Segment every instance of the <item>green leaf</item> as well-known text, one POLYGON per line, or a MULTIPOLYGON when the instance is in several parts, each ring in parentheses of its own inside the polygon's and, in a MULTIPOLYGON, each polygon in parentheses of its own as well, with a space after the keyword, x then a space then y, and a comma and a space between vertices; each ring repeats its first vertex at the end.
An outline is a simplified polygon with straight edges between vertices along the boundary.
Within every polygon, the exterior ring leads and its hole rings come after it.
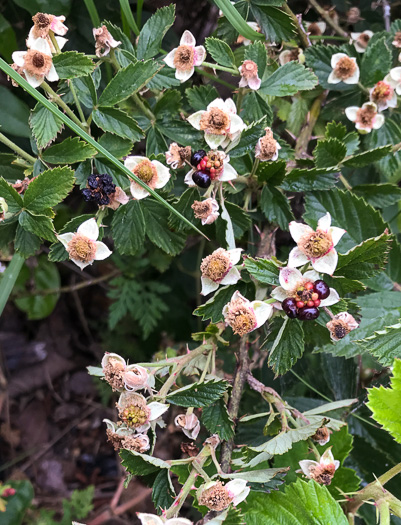
POLYGON ((256 42, 246 46, 244 56, 245 60, 251 60, 257 64, 258 68, 258 74, 259 78, 263 78, 267 63, 267 54, 265 45, 261 42, 256 42))
POLYGON ((15 494, 11 496, 7 497, 7 503, 5 511, 2 514, 2 520, 5 525, 21 525, 26 513, 26 511, 31 505, 34 494, 34 490, 32 484, 26 480, 20 481, 10 481, 6 483, 15 489, 15 494))
POLYGON ((364 279, 372 276, 382 271, 387 261, 387 257, 390 247, 392 236, 384 233, 377 237, 369 239, 361 243, 350 250, 345 254, 339 254, 338 263, 334 274, 351 279, 364 279))
POLYGON ((179 112, 181 104, 181 93, 177 90, 170 89, 165 91, 163 95, 158 99, 153 111, 157 118, 161 117, 165 114, 173 115, 175 117, 179 112))
POLYGON ((390 387, 386 388, 382 385, 378 388, 375 387, 368 390, 368 401, 367 405, 373 414, 373 418, 386 429, 398 443, 401 443, 401 421, 399 417, 399 409, 401 402, 401 359, 394 359, 393 374, 391 380, 390 387))
POLYGON ((12 218, 0 221, 0 249, 6 249, 10 243, 14 240, 18 223, 17 220, 17 216, 13 216, 12 218))
POLYGON ((53 242, 57 241, 54 230, 53 224, 50 218, 44 215, 37 215, 33 216, 27 211, 22 211, 18 218, 19 220, 19 225, 27 231, 36 235, 46 240, 53 242))
POLYGON ((345 84, 341 82, 338 84, 332 84, 328 83, 328 75, 332 72, 331 61, 332 55, 345 51, 341 47, 329 45, 318 44, 308 47, 304 52, 307 66, 313 69, 319 80, 319 85, 324 89, 336 90, 338 91, 355 89, 354 85, 345 84))
MULTIPOLYGON (((175 205, 176 210, 184 216, 191 222, 195 222, 194 213, 191 207, 195 200, 200 199, 200 197, 198 189, 192 187, 184 191, 176 202, 175 205)), ((174 229, 178 231, 188 231, 188 226, 179 220, 176 215, 170 214, 169 221, 169 226, 174 229)))
POLYGON ((293 98, 290 111, 287 118, 287 128, 297 137, 305 121, 306 116, 309 110, 309 106, 308 101, 301 96, 297 96, 293 98))
POLYGON ((355 155, 348 159, 343 162, 344 166, 358 168, 366 166, 374 162, 376 162, 386 157, 391 153, 392 149, 392 145, 387 145, 371 150, 362 152, 362 153, 355 155))
POLYGON ((63 128, 63 122, 47 109, 38 103, 32 111, 30 116, 29 123, 32 129, 32 132, 36 140, 37 146, 40 149, 46 148, 56 137, 58 133, 60 133, 63 128))
POLYGON ((283 40, 287 41, 293 39, 295 35, 295 26, 290 16, 277 7, 263 6, 257 6, 252 3, 251 6, 251 11, 257 22, 261 28, 263 33, 270 42, 280 42, 283 40))
POLYGON ((126 449, 120 449, 120 456, 122 460, 122 464, 128 471, 128 472, 134 476, 144 476, 155 472, 159 472, 163 469, 169 470, 170 466, 168 463, 158 458, 126 449))
POLYGON ((25 258, 27 258, 35 254, 35 253, 40 247, 41 243, 39 237, 27 231, 18 224, 16 232, 15 245, 14 243, 15 249, 19 254, 25 258))
POLYGON ((341 142, 338 139, 332 138, 324 140, 318 141, 317 145, 313 152, 316 160, 316 164, 317 168, 327 168, 338 165, 344 158, 346 154, 346 146, 341 142))
POLYGON ((333 188, 336 183, 339 170, 339 168, 335 167, 323 168, 312 168, 308 169, 296 168, 286 175, 281 187, 283 189, 287 191, 300 192, 319 190, 327 190, 333 188))
POLYGON ((221 380, 214 381, 206 381, 202 383, 195 383, 181 388, 169 394, 166 398, 166 402, 183 407, 196 407, 194 408, 206 407, 214 403, 221 398, 226 391, 228 386, 228 382, 221 380))
POLYGON ((175 87, 180 85, 180 80, 175 78, 175 68, 164 67, 165 65, 164 61, 160 60, 155 60, 159 65, 161 69, 158 72, 147 84, 148 88, 153 91, 163 91, 167 88, 175 87))
POLYGON ((401 359, 401 323, 396 324, 391 326, 387 326, 381 330, 375 331, 373 335, 362 340, 354 341, 362 346, 364 350, 375 356, 383 366, 391 366, 395 358, 401 359))
POLYGON ((11 213, 17 213, 23 206, 23 200, 20 194, 2 177, 0 179, 0 197, 4 198, 8 206, 8 211, 11 213))
POLYGON ((205 39, 205 44, 208 52, 217 63, 223 66, 228 67, 235 67, 235 60, 234 55, 231 49, 228 44, 223 41, 213 37, 209 37, 205 39))
POLYGON ((72 189, 74 184, 74 173, 69 167, 59 167, 54 169, 42 172, 39 176, 32 180, 27 189, 24 196, 24 205, 27 210, 35 213, 39 213, 54 206, 63 200, 69 193, 72 189))
POLYGON ((11 54, 18 48, 17 43, 15 32, 10 24, 2 14, 0 14, 0 46, 3 55, 10 63, 12 60, 11 54))
POLYGON ((230 157, 236 158, 244 155, 254 149, 259 138, 265 134, 266 120, 264 116, 263 118, 256 122, 252 124, 243 131, 242 131, 238 145, 231 149, 227 149, 230 153, 230 157))
MULTIPOLYGON (((401 127, 398 120, 397 121, 391 117, 386 117, 384 124, 377 130, 373 130, 369 137, 367 137, 367 147, 374 149, 391 144, 395 145, 400 142, 401 132, 401 127)), ((388 155, 377 161, 376 165, 384 177, 388 180, 399 172, 401 165, 401 151, 397 151, 391 155, 388 155)))
POLYGON ((152 154, 158 155, 159 154, 164 154, 168 149, 167 143, 164 137, 160 131, 155 127, 150 127, 147 133, 146 144, 146 156, 148 157, 152 154))
POLYGON ((217 402, 209 406, 204 407, 202 411, 202 423, 211 434, 218 434, 221 440, 229 441, 234 435, 233 421, 228 414, 226 405, 223 399, 219 399, 217 402))
POLYGON ((257 281, 275 286, 279 286, 279 266, 271 260, 265 259, 256 259, 249 257, 244 258, 244 263, 245 267, 248 271, 257 281))
POLYGON ((144 87, 156 74, 161 68, 163 67, 153 60, 149 60, 142 62, 139 61, 134 64, 130 64, 125 68, 120 70, 106 87, 102 93, 99 100, 99 106, 103 107, 112 106, 126 99, 144 87))
MULTIPOLYGON (((230 217, 233 229, 235 239, 241 239, 245 232, 249 230, 252 224, 249 214, 240 207, 228 201, 225 201, 225 206, 228 213, 230 217)), ((216 231, 217 239, 222 247, 226 243, 226 238, 227 222, 221 215, 216 222, 216 231)))
POLYGON ((93 122, 104 131, 112 133, 124 138, 126 138, 133 142, 136 142, 144 138, 144 134, 137 122, 126 113, 120 110, 113 108, 109 108, 99 108, 93 111, 92 115, 93 117, 93 122))
POLYGON ((279 189, 265 185, 262 190, 260 202, 260 206, 263 213, 269 222, 277 223, 282 230, 289 230, 289 224, 294 218, 287 198, 279 189))
POLYGON ((384 208, 392 205, 400 201, 401 197, 401 188, 395 184, 385 183, 377 184, 360 184, 352 188, 353 192, 362 197, 371 205, 377 208, 384 208))
POLYGON ((148 59, 158 54, 160 49, 163 38, 169 28, 173 25, 175 18, 175 4, 170 4, 169 6, 158 9, 156 11, 147 21, 142 28, 138 39, 137 50, 137 56, 139 60, 148 59))
POLYGON ((157 122, 157 128, 167 137, 171 140, 175 141, 184 146, 192 146, 196 151, 195 144, 201 145, 202 141, 202 137, 201 133, 193 128, 188 122, 177 119, 165 118, 157 122))
POLYGON ((45 162, 52 164, 71 164, 84 161, 86 159, 92 157, 96 154, 96 150, 90 145, 82 141, 77 137, 69 137, 62 142, 54 145, 44 151, 42 157, 45 162))
POLYGON ((286 176, 286 160, 275 160, 277 161, 259 163, 259 165, 256 172, 259 182, 268 182, 272 186, 277 186, 281 184, 286 176))
POLYGON ((145 237, 145 220, 140 201, 131 200, 125 205, 119 207, 113 215, 112 228, 112 233, 116 248, 120 254, 133 255, 141 249, 144 243, 145 237))
POLYGON ((363 55, 361 70, 360 80, 363 85, 370 88, 372 86, 384 78, 391 68, 392 64, 392 55, 391 51, 386 44, 386 36, 385 36, 369 43, 368 47, 363 55))
POLYGON ((340 296, 344 296, 349 293, 354 293, 366 290, 366 287, 363 283, 357 280, 353 280, 346 278, 338 276, 332 276, 325 275, 325 281, 329 286, 333 288, 338 292, 340 296))
POLYGON ((215 3, 223 13, 233 27, 238 31, 240 35, 250 40, 264 40, 264 36, 251 29, 247 24, 235 7, 231 4, 230 0, 215 0, 215 3))
POLYGON ((249 125, 256 121, 260 121, 262 118, 266 118, 266 125, 271 126, 273 119, 273 113, 272 109, 265 99, 255 91, 251 91, 245 95, 242 103, 241 116, 249 125))
POLYGON ((170 477, 168 469, 162 469, 157 475, 152 485, 152 500, 154 505, 157 510, 169 508, 172 504, 176 495, 170 477))
POLYGON ((185 93, 189 103, 195 111, 205 110, 209 103, 213 101, 217 98, 219 98, 219 94, 214 86, 208 85, 202 85, 198 86, 194 86, 185 90, 185 93))
POLYGON ((276 375, 282 375, 292 368, 296 362, 302 355, 304 351, 304 335, 301 322, 295 319, 291 320, 287 317, 286 317, 270 350, 268 363, 272 368, 276 375))
POLYGON ((0 85, 0 126, 1 132, 20 137, 30 138, 31 134, 31 131, 28 123, 30 111, 28 105, 19 98, 7 87, 0 85), (12 120, 10 117, 12 114, 12 120))
MULTIPOLYGON (((123 138, 119 136, 111 134, 106 132, 99 139, 99 143, 105 148, 113 155, 118 158, 124 157, 128 155, 132 149, 132 143, 130 139, 123 138)), ((120 174, 111 163, 109 163, 108 159, 99 154, 95 157, 95 161, 100 161, 105 164, 110 166, 110 168, 117 177, 122 178, 126 178, 121 172, 120 174)))
POLYGON ((309 90, 316 86, 318 81, 317 77, 313 73, 313 72, 297 62, 292 61, 280 67, 266 80, 262 82, 259 92, 271 96, 275 96, 282 97, 295 95, 298 91, 309 90))
POLYGON ((53 63, 60 78, 61 79, 70 79, 85 76, 91 74, 95 67, 94 62, 88 57, 85 54, 74 51, 66 51, 64 52, 53 56, 53 63))

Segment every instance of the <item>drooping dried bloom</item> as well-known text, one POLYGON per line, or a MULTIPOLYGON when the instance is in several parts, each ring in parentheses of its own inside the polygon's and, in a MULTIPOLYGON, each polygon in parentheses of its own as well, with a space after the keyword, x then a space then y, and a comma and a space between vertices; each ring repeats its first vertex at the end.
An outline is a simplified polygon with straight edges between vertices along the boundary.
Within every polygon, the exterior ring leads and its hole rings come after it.
POLYGON ((204 505, 211 510, 217 511, 221 511, 227 508, 231 503, 235 506, 245 500, 250 491, 250 487, 246 487, 247 481, 238 478, 230 481, 225 486, 221 481, 210 482, 200 487, 197 492, 197 498, 200 505, 204 505))
POLYGON ((127 427, 117 425, 113 422, 107 419, 102 420, 107 424, 107 428, 106 433, 108 440, 113 446, 116 451, 123 448, 137 452, 143 453, 150 449, 150 442, 148 437, 146 434, 136 433, 127 427))
POLYGON ((263 301, 250 301, 241 295, 239 291, 235 291, 229 303, 226 304, 223 309, 223 314, 225 322, 233 329, 234 333, 242 336, 255 330, 264 324, 271 316, 273 312, 273 308, 271 304, 264 303, 263 301))
POLYGON ((105 25, 103 25, 99 28, 93 28, 93 34, 95 41, 95 52, 98 57, 102 57, 108 55, 111 49, 118 47, 121 43, 121 41, 116 41, 112 36, 105 25))
POLYGON ((170 144, 169 150, 165 153, 167 165, 171 165, 172 169, 178 169, 184 167, 186 162, 184 161, 190 161, 191 157, 191 146, 184 147, 180 147, 177 143, 173 142, 175 143, 170 144))
POLYGON ((272 129, 268 127, 265 130, 265 136, 259 139, 255 148, 255 157, 260 159, 262 161, 273 161, 277 160, 278 156, 278 152, 281 147, 278 142, 274 139, 272 129))
POLYGON ((190 443, 181 443, 180 447, 182 452, 185 454, 186 454, 191 457, 194 457, 198 455, 199 453, 199 449, 194 443, 188 442, 190 443))
POLYGON ((330 441, 330 437, 331 431, 328 427, 324 426, 320 428, 319 428, 313 436, 311 436, 311 439, 316 442, 320 445, 323 446, 329 442, 330 441))
POLYGON ((209 198, 202 201, 195 201, 191 206, 192 210, 193 208, 195 218, 200 219, 203 225, 212 224, 219 216, 219 205, 214 198, 209 198))
POLYGON ((335 53, 331 58, 331 66, 333 69, 328 78, 328 83, 335 84, 342 82, 349 84, 357 84, 359 80, 360 71, 355 58, 347 55, 343 53, 335 53))
POLYGON ((145 397, 135 392, 123 392, 120 396, 117 406, 119 416, 126 426, 134 429, 138 432, 144 432, 149 429, 151 422, 155 421, 168 409, 168 405, 157 402, 152 402, 148 404, 145 397))
POLYGON ((333 319, 326 324, 326 326, 330 332, 331 339, 335 341, 342 339, 352 331, 356 329, 359 325, 352 315, 347 312, 340 312, 339 314, 335 315, 333 319))
POLYGON ((51 83, 60 79, 53 64, 51 50, 49 45, 45 39, 40 38, 35 40, 31 47, 28 51, 17 51, 12 54, 12 58, 16 66, 20 67, 30 85, 35 88, 41 85, 46 77, 51 83))
POLYGON ((233 139, 235 135, 245 129, 245 125, 241 118, 236 114, 236 106, 232 99, 226 99, 224 102, 220 97, 208 105, 206 111, 201 110, 188 117, 188 122, 196 129, 204 131, 207 144, 213 149, 223 144, 226 138, 233 139))
POLYGON ((114 391, 119 391, 124 389, 125 384, 124 377, 124 373, 126 368, 126 364, 124 359, 117 354, 111 353, 106 353, 102 360, 102 367, 104 374, 105 379, 110 385, 114 391))
POLYGON ((123 373, 123 377, 125 388, 130 391, 135 391, 147 388, 149 385, 149 374, 146 368, 139 365, 129 365, 123 373))
MULTIPOLYGON (((156 160, 151 161, 145 157, 137 156, 129 156, 124 160, 124 165, 129 169, 141 180, 145 183, 152 189, 159 189, 165 186, 168 182, 170 178, 170 172, 168 168, 158 161, 156 160)), ((138 184, 135 180, 131 180, 130 190, 133 197, 138 200, 146 197, 150 195, 148 191, 138 184)))
POLYGON ((392 45, 398 48, 401 48, 401 31, 399 31, 395 33, 393 43, 392 41, 392 45))
POLYGON ((190 31, 186 30, 183 34, 180 41, 180 45, 167 54, 164 60, 168 66, 176 69, 175 76, 176 78, 183 82, 187 80, 193 75, 195 66, 200 66, 206 57, 206 49, 202 46, 196 46, 196 42, 195 38, 190 31))
POLYGON ((319 219, 316 231, 307 225, 293 221, 289 225, 290 234, 298 246, 289 253, 288 265, 295 268, 305 264, 309 261, 317 272, 326 273, 332 276, 337 265, 338 257, 337 252, 334 247, 336 246, 346 231, 340 228, 331 226, 331 215, 328 213, 319 219))
POLYGON ((216 290, 220 284, 225 285, 236 284, 241 277, 239 271, 235 266, 240 260, 242 249, 226 250, 222 248, 219 248, 210 255, 203 259, 200 267, 201 273, 202 290, 201 295, 207 295, 216 290))
POLYGON ((397 106, 397 95, 393 87, 390 83, 385 80, 378 82, 374 87, 370 89, 370 98, 371 102, 375 103, 377 107, 378 111, 383 111, 389 107, 394 108, 397 106))
POLYGON ((109 204, 106 206, 112 209, 115 210, 121 205, 125 205, 129 202, 129 198, 127 194, 119 187, 118 186, 115 188, 115 192, 110 194, 109 197, 109 204))
POLYGON ((366 30, 360 33, 351 33, 351 36, 354 42, 354 46, 356 50, 360 53, 364 53, 365 52, 370 40, 372 37, 374 33, 370 30, 366 30))
POLYGON ((305 22, 307 32, 312 36, 321 36, 326 30, 326 23, 321 21, 319 22, 305 22))
POLYGON ((99 229, 95 217, 86 221, 80 225, 76 233, 66 233, 58 235, 58 239, 66 249, 71 260, 82 269, 91 264, 96 260, 103 260, 110 256, 112 252, 109 249, 103 242, 97 241, 99 234, 99 229))
POLYGON ((199 434, 200 428, 200 423, 198 418, 195 414, 191 413, 192 414, 182 414, 178 415, 175 419, 175 425, 181 428, 184 434, 189 438, 195 440, 199 434))
POLYGON ((62 37, 67 33, 68 29, 63 23, 65 20, 65 16, 57 16, 50 14, 42 13, 38 13, 32 17, 34 25, 30 30, 26 44, 28 48, 32 48, 38 39, 45 39, 49 46, 52 52, 56 51, 49 35, 49 31, 51 31, 56 35, 62 35, 60 36, 55 36, 59 49, 62 49, 67 41, 68 40, 62 37))
POLYGON ((365 134, 369 133, 374 129, 379 129, 384 123, 385 119, 383 115, 378 113, 376 104, 372 102, 365 102, 361 108, 355 106, 346 108, 345 113, 347 117, 350 121, 354 122, 357 130, 361 133, 365 134))
POLYGON ((301 64, 305 62, 305 55, 303 54, 303 50, 300 48, 294 48, 296 49, 286 50, 282 51, 279 55, 279 59, 280 65, 283 65, 291 61, 297 61, 301 63, 301 64))
POLYGON ((15 181, 16 182, 12 185, 15 190, 20 194, 23 194, 26 190, 28 187, 28 186, 33 179, 34 178, 30 179, 27 177, 22 180, 19 179, 15 181))
POLYGON ((324 485, 330 485, 333 478, 336 470, 340 467, 340 463, 337 459, 335 461, 330 446, 324 453, 321 457, 319 462, 311 460, 303 460, 299 462, 300 467, 302 472, 307 478, 315 480, 318 483, 324 485))
POLYGON ((251 60, 245 60, 239 68, 239 72, 241 73, 241 79, 239 83, 239 87, 245 87, 249 86, 250 89, 254 90, 258 90, 261 84, 261 80, 258 75, 258 67, 256 63, 251 60))
POLYGON ((141 522, 141 525, 193 525, 193 522, 187 519, 183 518, 171 518, 164 521, 157 515, 141 513, 137 513, 137 516, 141 522))

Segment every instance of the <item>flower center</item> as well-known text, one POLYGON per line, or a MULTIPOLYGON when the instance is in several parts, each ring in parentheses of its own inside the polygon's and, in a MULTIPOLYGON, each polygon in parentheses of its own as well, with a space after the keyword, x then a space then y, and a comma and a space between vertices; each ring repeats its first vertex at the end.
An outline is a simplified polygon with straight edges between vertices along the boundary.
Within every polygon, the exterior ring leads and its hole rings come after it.
POLYGON ((113 390, 122 390, 124 387, 124 378, 123 374, 124 370, 124 366, 121 362, 114 358, 110 358, 107 363, 104 369, 104 374, 105 380, 109 383, 113 390))
POLYGON ((318 483, 324 485, 330 485, 333 477, 335 473, 335 468, 334 464, 333 464, 323 466, 319 465, 311 467, 310 472, 311 478, 315 480, 318 483))
POLYGON ((45 29, 49 27, 51 23, 51 19, 50 18, 47 14, 43 13, 37 13, 32 19, 35 25, 36 26, 41 29, 45 29))
POLYGON ((223 152, 215 151, 209 151, 207 155, 208 159, 207 167, 211 170, 212 179, 213 178, 215 178, 218 174, 222 172, 224 168, 224 160, 226 156, 223 152), (210 162, 210 166, 209 168, 209 164, 210 162))
POLYGON ((364 126, 368 127, 372 127, 373 121, 377 113, 375 109, 370 105, 368 105, 363 108, 358 109, 356 117, 356 122, 364 126))
POLYGON ((321 30, 318 24, 316 23, 311 23, 308 28, 308 32, 309 32, 311 36, 318 36, 322 34, 321 30))
POLYGON ((231 263, 230 259, 228 255, 225 251, 220 251, 222 252, 212 254, 203 259, 200 269, 203 277, 207 277, 214 282, 220 282, 227 274, 231 267, 231 263))
POLYGON ((237 309, 231 312, 228 317, 228 323, 232 328, 234 333, 242 336, 252 331, 256 327, 257 323, 256 317, 252 310, 244 307, 238 307, 237 309))
POLYGON ((89 238, 77 232, 67 246, 67 250, 71 258, 86 263, 94 260, 96 253, 96 242, 89 238))
POLYGON ((230 127, 230 118, 225 112, 218 108, 213 107, 210 111, 205 112, 202 116, 200 122, 200 129, 208 133, 220 135, 224 135, 230 127))
POLYGON ((220 511, 226 509, 230 504, 232 500, 227 490, 221 482, 217 482, 217 483, 208 489, 204 490, 201 495, 199 499, 199 503, 207 507, 211 510, 220 511))
POLYGON ((319 230, 300 238, 298 245, 299 249, 309 258, 318 258, 323 256, 329 251, 332 246, 332 239, 330 234, 319 230))
POLYGON ((379 81, 374 88, 371 94, 371 97, 374 102, 378 102, 385 101, 392 97, 393 93, 393 88, 387 83, 383 81, 379 81))
POLYGON ((256 63, 251 60, 247 60, 243 62, 241 70, 241 75, 246 79, 248 79, 257 75, 258 71, 258 67, 256 63))
POLYGON ((366 48, 369 42, 371 37, 368 34, 364 33, 360 33, 362 34, 358 37, 357 41, 359 44, 361 46, 365 48, 366 48))
POLYGON ((145 406, 131 405, 131 406, 124 408, 121 413, 120 418, 125 422, 127 426, 134 427, 139 427, 145 424, 149 419, 149 409, 145 406))
POLYGON ((355 61, 348 57, 342 57, 338 62, 334 69, 335 75, 342 80, 345 80, 351 77, 355 72, 357 68, 355 61))
POLYGON ((24 61, 24 67, 26 71, 30 74, 34 76, 40 77, 44 77, 49 71, 52 65, 52 58, 48 55, 39 51, 29 50, 25 56, 24 61))
POLYGON ((177 48, 175 53, 173 62, 176 69, 183 71, 191 70, 194 64, 194 47, 187 45, 182 45, 177 48))
POLYGON ((401 47, 401 31, 397 31, 394 36, 394 40, 396 47, 401 47))
POLYGON ((200 219, 205 219, 209 216, 212 211, 212 206, 210 202, 208 201, 194 201, 194 202, 191 207, 193 208, 195 218, 200 219))
POLYGON ((326 427, 320 427, 316 432, 311 438, 315 441, 325 440, 329 437, 330 433, 329 429, 326 427))
POLYGON ((155 167, 148 159, 144 159, 131 171, 141 180, 147 184, 155 177, 157 176, 157 171, 155 167))
POLYGON ((296 301, 300 301, 305 303, 308 301, 312 300, 312 296, 314 293, 313 284, 307 281, 305 282, 297 285, 295 289, 293 289, 289 296, 295 297, 296 301), (313 285, 311 286, 304 286, 309 283, 313 285))

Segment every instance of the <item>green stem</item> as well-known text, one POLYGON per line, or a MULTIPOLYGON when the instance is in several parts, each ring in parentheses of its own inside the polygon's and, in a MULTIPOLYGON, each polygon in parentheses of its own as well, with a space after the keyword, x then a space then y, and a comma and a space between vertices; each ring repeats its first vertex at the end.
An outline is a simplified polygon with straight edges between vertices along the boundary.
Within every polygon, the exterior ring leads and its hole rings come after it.
POLYGON ((246 89, 244 88, 239 88, 238 93, 236 100, 237 114, 239 114, 240 113, 242 104, 243 98, 246 92, 246 89))
POLYGON ((54 47, 56 51, 56 54, 60 54, 61 52, 61 51, 58 44, 57 40, 56 40, 54 32, 50 30, 49 33, 50 38, 54 47))
POLYGON ((255 175, 259 165, 260 161, 260 159, 256 157, 253 165, 252 170, 250 174, 250 178, 253 178, 255 175))
POLYGON ((69 86, 74 99, 74 102, 77 108, 81 121, 82 125, 87 128, 87 125, 85 117, 80 103, 77 95, 76 90, 73 84, 73 80, 69 80, 69 86))
POLYGON ((364 86, 363 85, 361 82, 357 82, 359 83, 357 84, 360 89, 366 94, 369 94, 369 90, 364 86))
POLYGON ((210 68, 219 70, 230 73, 233 75, 238 76, 240 76, 240 74, 237 68, 231 68, 219 65, 220 64, 213 64, 208 62, 204 62, 200 65, 202 66, 210 68))
POLYGON ((323 40, 328 40, 347 41, 347 42, 350 40, 349 37, 346 37, 334 35, 309 35, 309 39, 312 40, 318 40, 316 41, 323 40))
POLYGON ((137 6, 136 17, 136 21, 138 28, 141 28, 142 22, 142 14, 143 0, 137 0, 137 6))
POLYGON ((195 69, 197 73, 206 77, 228 88, 232 90, 236 90, 238 87, 230 83, 225 81, 214 75, 198 67, 195 68, 195 69))
POLYGON ((0 133, 0 141, 16 153, 21 157, 28 161, 29 163, 33 164, 36 162, 36 158, 33 157, 27 153, 18 146, 4 135, 4 134, 0 133))
POLYGON ((92 24, 95 28, 99 27, 101 22, 95 5, 94 0, 84 0, 84 2, 88 12, 91 19, 92 24))
POLYGON ((390 506, 388 502, 384 500, 377 503, 377 506, 379 510, 380 521, 380 525, 390 525, 390 506))
POLYGON ((85 129, 83 125, 69 107, 53 89, 45 82, 43 82, 40 87, 47 93, 51 96, 51 98, 56 104, 60 106, 71 119, 75 124, 85 131, 85 129))
POLYGON ((347 190, 352 191, 352 187, 348 182, 345 177, 341 174, 340 174, 339 178, 344 186, 347 190))
POLYGON ((389 481, 395 476, 401 473, 401 463, 399 463, 393 467, 378 478, 379 483, 382 485, 386 484, 389 481))
POLYGON ((213 350, 208 351, 207 360, 201 376, 198 382, 198 384, 203 382, 208 372, 212 355, 213 351, 213 350))
POLYGON ((285 1, 282 7, 283 11, 289 15, 293 21, 294 24, 297 30, 298 36, 302 47, 305 48, 309 47, 311 44, 305 31, 297 17, 289 7, 287 3, 285 1))
POLYGON ((0 69, 13 79, 14 81, 45 107, 55 115, 74 132, 89 144, 95 148, 100 154, 108 159, 110 163, 117 167, 118 170, 125 174, 128 178, 133 179, 143 188, 147 190, 151 195, 165 207, 174 214, 182 221, 199 234, 209 240, 202 232, 180 213, 168 202, 133 173, 113 155, 105 148, 95 140, 78 124, 68 117, 55 106, 52 102, 42 95, 39 91, 34 88, 3 60, 0 57, 0 69))
POLYGON ((23 257, 16 252, 13 256, 8 266, 2 275, 1 281, 0 294, 0 316, 1 316, 17 279, 21 269, 25 261, 23 257))

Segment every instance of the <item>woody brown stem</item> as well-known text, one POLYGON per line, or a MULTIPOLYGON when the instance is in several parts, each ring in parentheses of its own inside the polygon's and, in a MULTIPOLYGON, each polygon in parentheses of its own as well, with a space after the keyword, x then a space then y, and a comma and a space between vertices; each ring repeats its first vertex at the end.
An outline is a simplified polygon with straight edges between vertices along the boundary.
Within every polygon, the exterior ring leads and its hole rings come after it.
POLYGON ((323 18, 332 29, 341 36, 345 37, 349 37, 348 33, 342 29, 336 21, 332 19, 327 11, 321 7, 317 1, 318 0, 309 0, 309 2, 313 7, 318 14, 323 18))
POLYGON ((296 143, 295 152, 295 158, 301 158, 305 156, 307 152, 308 145, 312 135, 313 129, 320 114, 321 109, 323 102, 327 96, 328 92, 327 90, 319 95, 315 100, 312 105, 307 117, 307 122, 301 131, 296 143))
MULTIPOLYGON (((231 397, 228 406, 228 414, 235 423, 238 416, 239 408, 242 395, 249 371, 250 360, 248 353, 248 338, 246 336, 241 339, 239 350, 237 367, 235 371, 231 397)), ((221 468, 223 472, 228 473, 230 469, 231 458, 235 440, 231 439, 223 443, 221 450, 221 468)))

